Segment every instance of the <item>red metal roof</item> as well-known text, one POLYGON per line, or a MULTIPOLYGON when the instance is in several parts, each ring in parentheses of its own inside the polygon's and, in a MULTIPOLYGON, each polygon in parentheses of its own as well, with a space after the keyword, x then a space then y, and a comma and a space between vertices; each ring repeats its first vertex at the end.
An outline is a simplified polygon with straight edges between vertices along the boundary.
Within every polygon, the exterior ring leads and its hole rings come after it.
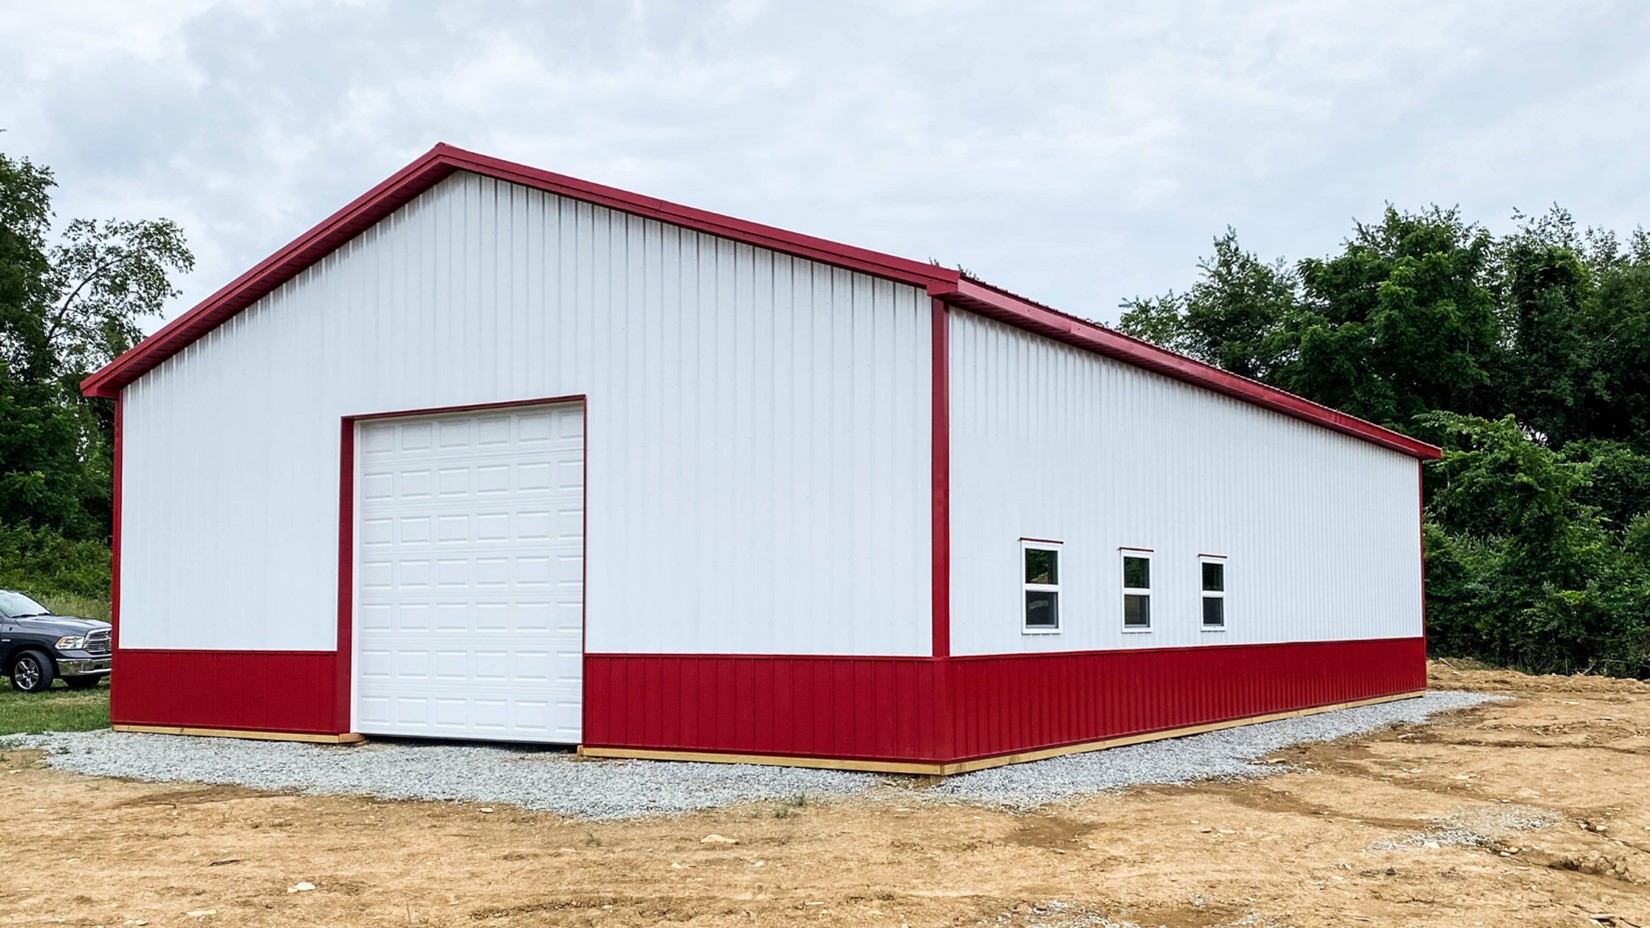
POLYGON ((936 299, 1139 367, 1423 459, 1438 458, 1439 449, 1396 432, 1016 296, 943 267, 863 249, 689 207, 470 152, 444 144, 438 145, 246 272, 82 382, 84 395, 113 398, 125 386, 456 171, 467 171, 625 212, 925 288, 936 299))

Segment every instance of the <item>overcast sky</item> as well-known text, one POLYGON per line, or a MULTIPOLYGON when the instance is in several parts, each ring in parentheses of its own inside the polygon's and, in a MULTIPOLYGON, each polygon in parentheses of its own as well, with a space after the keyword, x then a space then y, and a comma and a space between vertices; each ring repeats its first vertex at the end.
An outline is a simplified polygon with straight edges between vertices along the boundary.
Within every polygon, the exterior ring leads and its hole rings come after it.
POLYGON ((1627 230, 1650 219, 1650 4, 1519 2, 968 3, 891 0, 869 3, 487 3, 56 0, 6 3, 0 57, 0 150, 56 169, 58 217, 170 217, 182 223, 199 260, 171 314, 179 313, 439 141, 679 202, 918 259, 935 258, 1062 309, 1111 321, 1121 299, 1185 286, 1214 234, 1233 224, 1245 246, 1267 257, 1323 255, 1384 205, 1460 204, 1469 217, 1506 229, 1512 212, 1565 204, 1582 222, 1627 230))

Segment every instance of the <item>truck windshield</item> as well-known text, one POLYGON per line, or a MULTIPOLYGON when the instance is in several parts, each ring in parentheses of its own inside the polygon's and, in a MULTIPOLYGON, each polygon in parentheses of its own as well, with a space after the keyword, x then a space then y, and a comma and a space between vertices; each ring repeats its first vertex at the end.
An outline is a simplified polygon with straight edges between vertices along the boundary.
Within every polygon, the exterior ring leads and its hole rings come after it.
POLYGON ((0 590, 0 614, 13 618, 20 618, 39 615, 51 615, 50 610, 25 595, 11 591, 0 590))

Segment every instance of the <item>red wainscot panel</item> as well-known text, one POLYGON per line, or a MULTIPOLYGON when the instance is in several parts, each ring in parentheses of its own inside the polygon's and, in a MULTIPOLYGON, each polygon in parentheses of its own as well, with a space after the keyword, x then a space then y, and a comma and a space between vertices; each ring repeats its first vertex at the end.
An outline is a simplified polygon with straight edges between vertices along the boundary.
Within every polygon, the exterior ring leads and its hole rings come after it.
POLYGON ((158 650, 117 648, 110 680, 112 724, 306 733, 340 734, 346 731, 335 723, 336 652, 158 650))
POLYGON ((1415 638, 1010 655, 952 658, 949 669, 951 722, 956 760, 988 757, 1418 691, 1426 687, 1424 638, 1415 638))
POLYGON ((584 666, 584 745, 594 747, 900 761, 944 761, 950 751, 940 728, 943 662, 920 657, 586 654, 584 666))

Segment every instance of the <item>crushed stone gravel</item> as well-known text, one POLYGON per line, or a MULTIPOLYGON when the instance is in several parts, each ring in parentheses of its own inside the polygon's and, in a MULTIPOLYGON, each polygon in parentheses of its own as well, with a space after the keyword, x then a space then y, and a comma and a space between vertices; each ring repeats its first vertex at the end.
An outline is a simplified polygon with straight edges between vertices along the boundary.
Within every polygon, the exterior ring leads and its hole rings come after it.
POLYGON ((1369 845, 1368 850, 1395 850, 1400 848, 1450 846, 1493 848, 1509 839, 1514 833, 1544 829, 1562 823, 1563 816, 1552 810, 1513 804, 1472 807, 1459 807, 1451 815, 1436 819, 1427 831, 1397 840, 1382 840, 1369 845))
POLYGON ((318 794, 354 794, 385 798, 507 804, 584 819, 613 819, 684 813, 753 801, 852 795, 874 786, 880 778, 870 774, 773 766, 583 760, 565 750, 465 744, 378 741, 346 746, 97 731, 26 737, 22 745, 46 748, 48 765, 80 773, 158 781, 241 785, 256 789, 318 794))
POLYGON ((953 776, 931 787, 919 788, 911 780, 861 773, 772 766, 580 759, 566 751, 466 744, 377 741, 351 747, 101 731, 1 737, 0 745, 44 749, 48 765, 78 773, 153 781, 229 784, 274 791, 507 804, 583 819, 616 819, 685 813, 745 802, 851 796, 890 782, 907 797, 1028 809, 1130 786, 1263 776, 1287 767, 1253 763, 1282 747, 1301 742, 1332 740, 1475 705, 1497 697, 1465 692, 1433 692, 1419 698, 1213 732, 953 776))
POLYGON ((1474 706, 1498 697, 1461 691, 1434 691, 1417 698, 1226 729, 1190 737, 1151 742, 985 770, 950 777, 926 791, 928 795, 1023 810, 1071 801, 1085 795, 1147 784, 1166 785, 1209 779, 1237 779, 1258 777, 1288 769, 1286 765, 1256 764, 1267 755, 1295 743, 1333 740, 1404 723, 1418 723, 1435 714, 1474 706))

